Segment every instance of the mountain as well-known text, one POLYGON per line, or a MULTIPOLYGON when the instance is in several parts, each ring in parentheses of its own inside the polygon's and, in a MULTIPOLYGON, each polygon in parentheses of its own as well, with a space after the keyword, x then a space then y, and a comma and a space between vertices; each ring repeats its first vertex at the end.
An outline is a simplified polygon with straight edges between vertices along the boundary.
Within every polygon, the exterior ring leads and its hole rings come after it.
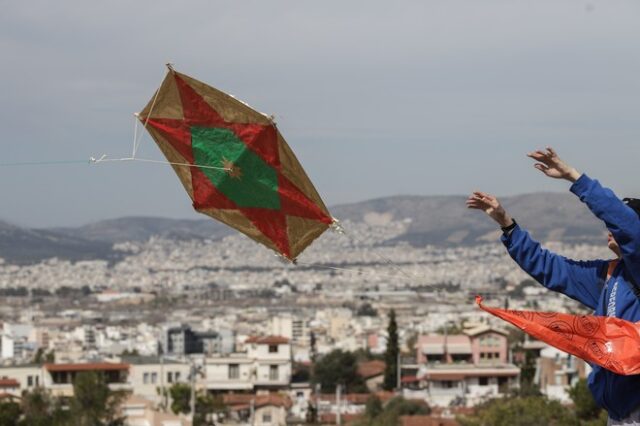
MULTIPOLYGON (((29 263, 52 257, 72 260, 93 259, 117 260, 117 253, 111 249, 114 243, 129 241, 145 241, 154 236, 179 240, 202 239, 217 239, 236 233, 232 229, 214 220, 204 219, 186 220, 151 217, 127 217, 97 222, 76 228, 26 229, 0 221, 0 257, 11 263, 29 263)), ((330 209, 333 216, 341 220, 381 224, 394 220, 407 220, 409 224, 406 232, 384 244, 404 242, 417 246, 432 245, 470 245, 495 241, 499 233, 494 222, 480 212, 466 209, 464 196, 395 196, 336 206, 330 209)), ((553 241, 604 244, 605 227, 573 195, 557 193, 535 193, 502 198, 503 205, 521 225, 530 230, 533 236, 542 241, 553 241)))
POLYGON ((179 240, 202 239, 218 239, 232 234, 234 230, 219 222, 209 219, 173 219, 154 217, 125 217, 101 221, 76 228, 58 228, 57 232, 62 232, 82 239, 112 243, 127 241, 145 241, 154 236, 179 240))
MULTIPOLYGON (((330 210, 335 218, 357 221, 396 220, 411 219, 407 232, 389 243, 404 241, 416 246, 433 245, 476 244, 495 240, 499 233, 495 223, 482 212, 467 209, 464 196, 395 196, 338 206, 330 210)), ((535 238, 545 241, 604 243, 605 226, 581 203, 572 194, 550 193, 534 193, 501 198, 502 205, 521 225, 529 230, 535 238)))
POLYGON ((10 263, 20 264, 33 262, 54 257, 75 261, 95 259, 117 260, 117 255, 112 249, 112 244, 101 241, 91 241, 64 233, 51 230, 26 229, 0 221, 0 257, 10 263))

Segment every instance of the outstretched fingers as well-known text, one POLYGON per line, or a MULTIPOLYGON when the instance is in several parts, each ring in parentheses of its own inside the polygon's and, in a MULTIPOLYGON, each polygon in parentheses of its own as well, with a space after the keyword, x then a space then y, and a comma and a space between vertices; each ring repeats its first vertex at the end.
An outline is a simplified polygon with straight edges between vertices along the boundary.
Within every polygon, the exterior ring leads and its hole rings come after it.
POLYGON ((485 210, 489 208, 496 207, 498 203, 496 198, 490 194, 483 192, 479 191, 475 191, 467 198, 466 203, 467 207, 472 208, 485 210))
POLYGON ((556 152, 552 147, 548 146, 546 148, 547 152, 550 157, 557 157, 557 153, 556 152))
POLYGON ((534 166, 537 169, 541 171, 546 174, 549 168, 549 166, 545 164, 541 163, 535 163, 534 166))
POLYGON ((551 159, 550 155, 546 152, 539 150, 526 154, 528 155, 527 156, 537 161, 542 162, 546 164, 550 163, 551 159))

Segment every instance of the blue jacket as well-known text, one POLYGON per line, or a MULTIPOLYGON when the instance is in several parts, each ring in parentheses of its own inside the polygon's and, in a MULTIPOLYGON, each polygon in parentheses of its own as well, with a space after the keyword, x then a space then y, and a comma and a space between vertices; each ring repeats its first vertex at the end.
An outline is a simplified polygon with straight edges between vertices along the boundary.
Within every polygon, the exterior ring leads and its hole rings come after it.
MULTIPOLYGON (((506 246, 511 257, 533 278, 548 289, 562 293, 593 309, 595 315, 602 316, 608 315, 634 322, 640 321, 640 302, 631 289, 629 274, 640 284, 640 220, 637 214, 627 206, 609 189, 602 187, 599 182, 583 174, 571 187, 571 191, 580 198, 596 216, 604 222, 621 249, 622 258, 607 281, 606 276, 609 260, 579 261, 571 260, 543 249, 528 233, 518 226, 507 236, 502 235, 502 241, 506 246)), ((588 379, 588 385, 597 403, 608 411, 610 417, 615 420, 621 420, 640 405, 640 375, 626 376, 618 375, 596 365, 592 365, 593 370, 588 379)))

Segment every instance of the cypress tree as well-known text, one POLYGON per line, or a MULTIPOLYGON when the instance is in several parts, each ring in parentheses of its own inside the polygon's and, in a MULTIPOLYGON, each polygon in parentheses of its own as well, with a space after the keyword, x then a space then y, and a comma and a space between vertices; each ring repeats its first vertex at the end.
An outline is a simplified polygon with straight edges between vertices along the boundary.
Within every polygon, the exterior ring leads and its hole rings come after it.
POLYGON ((389 321, 387 329, 388 338, 387 341, 387 345, 384 359, 386 364, 384 376, 383 388, 386 390, 392 390, 397 387, 398 367, 398 360, 399 350, 398 335, 395 311, 392 309, 389 314, 389 321))

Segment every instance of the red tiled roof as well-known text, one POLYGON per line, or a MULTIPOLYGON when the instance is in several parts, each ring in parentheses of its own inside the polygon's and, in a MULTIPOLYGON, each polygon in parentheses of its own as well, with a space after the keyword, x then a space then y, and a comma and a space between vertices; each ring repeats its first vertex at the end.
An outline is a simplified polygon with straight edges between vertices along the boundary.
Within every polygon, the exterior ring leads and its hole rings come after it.
POLYGON ((366 379, 380 375, 384 374, 386 366, 386 362, 379 360, 374 360, 370 361, 364 362, 358 364, 357 369, 357 374, 366 379))
POLYGON ((247 338, 246 343, 267 344, 273 345, 284 344, 289 344, 289 339, 285 337, 279 336, 261 336, 263 337, 255 336, 247 338))
POLYGON ((249 408, 253 399, 255 408, 271 405, 280 407, 289 408, 292 406, 292 402, 288 396, 273 394, 264 395, 242 394, 228 394, 223 396, 224 404, 230 406, 232 410, 239 410, 249 408))
POLYGON ((68 363, 66 364, 45 364, 46 370, 50 372, 69 371, 125 371, 130 369, 130 365, 126 363, 68 363))
POLYGON ((14 379, 6 378, 2 378, 4 379, 0 379, 0 388, 4 388, 19 387, 20 385, 18 381, 14 379))
POLYGON ((446 418, 434 417, 430 415, 415 415, 411 416, 400 416, 400 425, 403 426, 459 426, 459 423, 455 419, 446 418))

